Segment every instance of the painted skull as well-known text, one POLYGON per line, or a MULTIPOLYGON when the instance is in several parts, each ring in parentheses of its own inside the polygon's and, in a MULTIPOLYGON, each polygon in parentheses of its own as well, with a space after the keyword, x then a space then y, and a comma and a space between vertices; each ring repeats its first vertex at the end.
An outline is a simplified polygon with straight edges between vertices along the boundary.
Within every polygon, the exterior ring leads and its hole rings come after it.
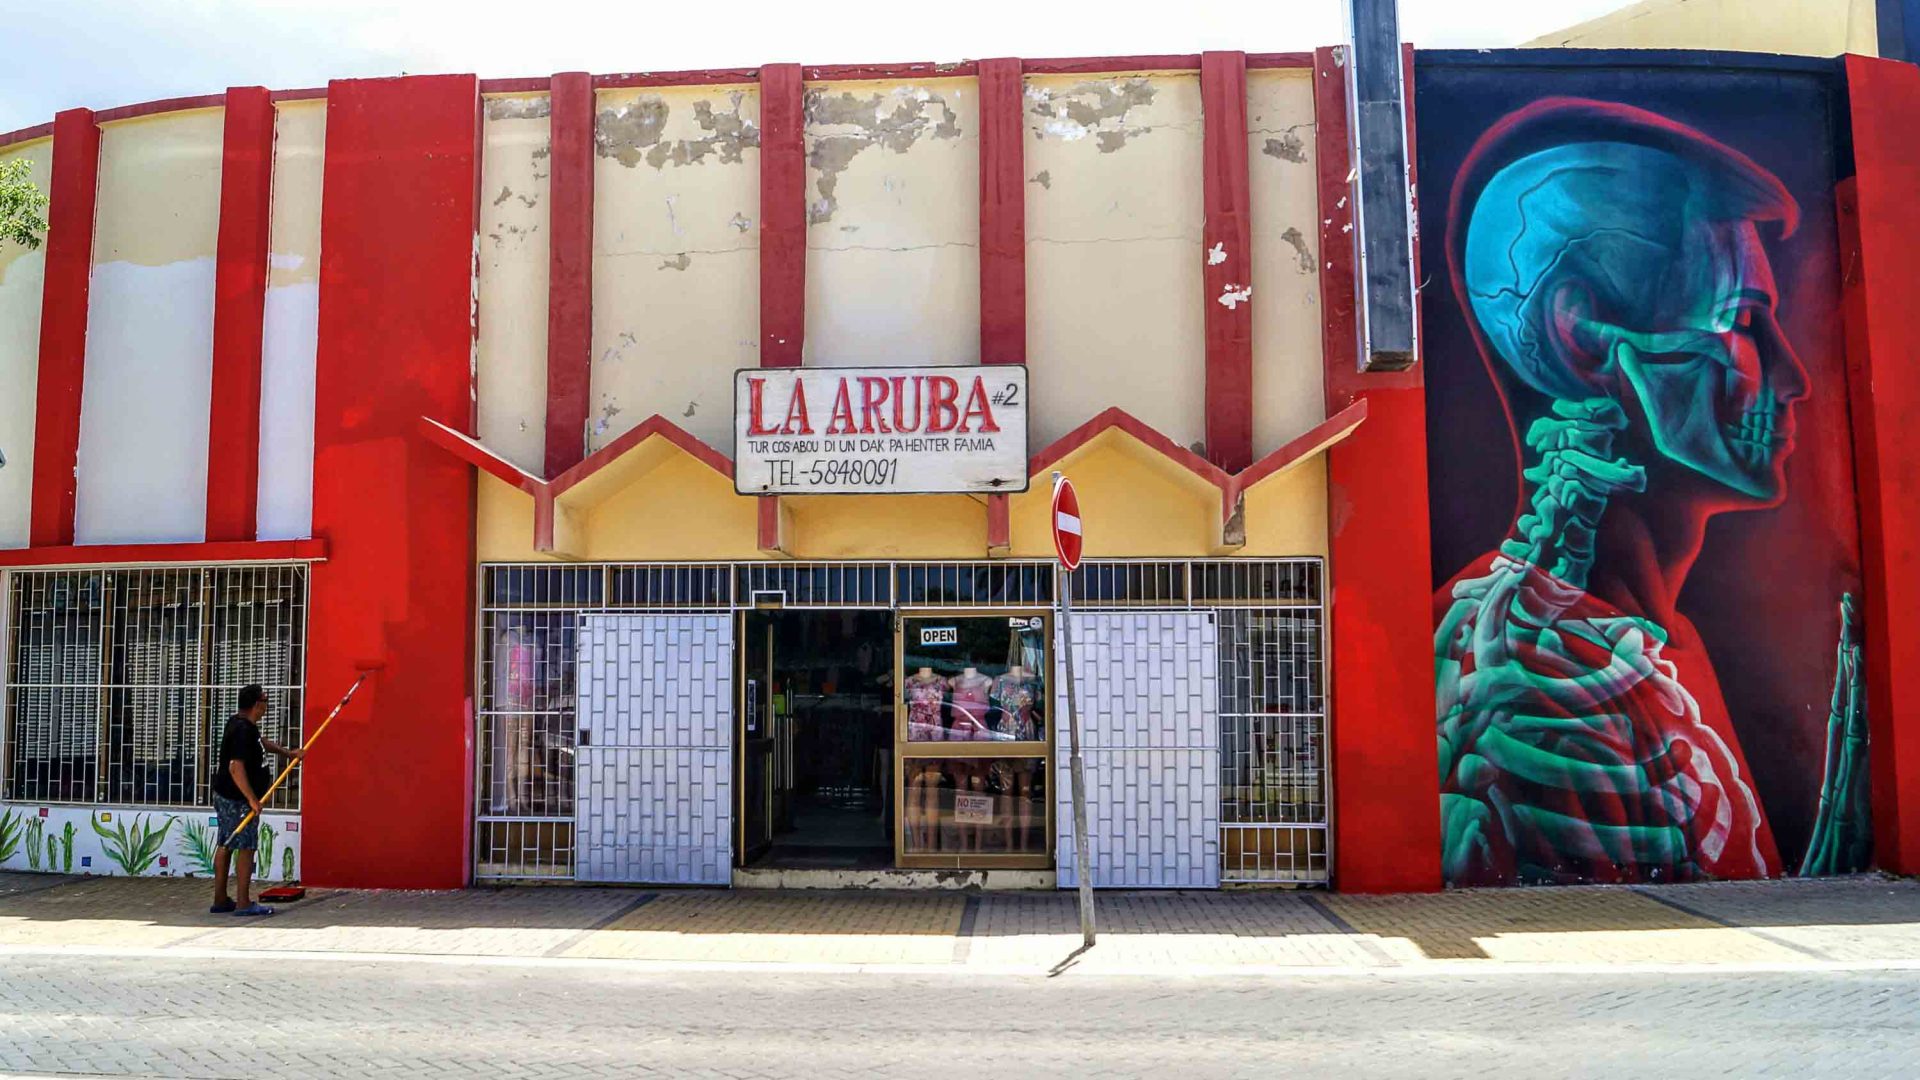
POLYGON ((1758 224, 1777 221, 1790 232, 1798 210, 1774 176, 1697 132, 1664 126, 1650 129, 1645 142, 1614 139, 1567 142, 1515 158, 1488 178, 1472 206, 1463 259, 1465 292, 1490 347, 1519 379, 1539 394, 1575 401, 1607 396, 1620 404, 1658 454, 1744 500, 1771 504, 1784 495, 1784 463, 1793 443, 1792 405, 1807 395, 1807 377, 1776 317, 1777 292, 1758 224))

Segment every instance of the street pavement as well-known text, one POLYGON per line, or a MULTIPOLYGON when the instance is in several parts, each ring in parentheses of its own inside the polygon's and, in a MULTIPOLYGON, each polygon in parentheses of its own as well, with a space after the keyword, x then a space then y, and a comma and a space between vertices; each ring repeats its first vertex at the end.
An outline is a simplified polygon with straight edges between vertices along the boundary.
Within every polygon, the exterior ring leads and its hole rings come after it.
POLYGON ((1080 952, 1071 894, 784 893, 528 888, 439 893, 325 892, 260 922, 205 915, 201 881, 0 877, 0 1074, 205 1077, 421 1076, 1045 1076, 1049 1075, 1328 1076, 1915 1075, 1920 1063, 1920 883, 1881 878, 1620 889, 1469 891, 1406 898, 1255 892, 1102 895, 1100 944, 1080 952))

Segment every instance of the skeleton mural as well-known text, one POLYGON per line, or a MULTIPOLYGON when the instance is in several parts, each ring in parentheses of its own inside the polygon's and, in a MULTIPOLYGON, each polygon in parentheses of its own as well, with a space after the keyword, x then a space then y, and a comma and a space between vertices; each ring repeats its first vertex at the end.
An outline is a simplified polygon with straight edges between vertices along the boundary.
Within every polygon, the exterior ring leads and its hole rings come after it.
MULTIPOLYGON (((1866 867, 1870 856, 1865 724, 1859 624, 1850 592, 1836 589, 1807 626, 1838 622, 1823 757, 1791 751, 1822 778, 1803 850, 1783 851, 1750 761, 1810 740, 1783 730, 1743 739, 1724 660, 1766 664, 1736 640, 1706 640, 1692 619, 1700 592, 1686 590, 1716 516, 1770 512, 1791 497, 1787 465, 1796 448, 1796 414, 1813 395, 1845 393, 1811 378, 1781 319, 1794 298, 1777 285, 1774 247, 1800 228, 1801 204, 1773 171, 1697 129, 1625 104, 1555 97, 1534 102, 1484 128, 1456 167, 1444 228, 1445 267, 1465 332, 1454 351, 1478 351, 1518 444, 1522 494, 1510 527, 1498 546, 1437 583, 1435 649, 1444 874, 1451 884, 1662 881, 1842 872, 1866 867)), ((1477 432, 1449 431, 1446 407, 1434 412, 1433 455, 1465 451, 1477 432)), ((1436 534, 1448 499, 1462 496, 1435 474, 1436 534)), ((1788 567, 1755 567, 1754 589, 1788 567)), ((1444 329, 1428 338, 1430 358, 1446 346, 1444 329)), ((1429 386, 1452 371, 1433 359, 1429 386)))

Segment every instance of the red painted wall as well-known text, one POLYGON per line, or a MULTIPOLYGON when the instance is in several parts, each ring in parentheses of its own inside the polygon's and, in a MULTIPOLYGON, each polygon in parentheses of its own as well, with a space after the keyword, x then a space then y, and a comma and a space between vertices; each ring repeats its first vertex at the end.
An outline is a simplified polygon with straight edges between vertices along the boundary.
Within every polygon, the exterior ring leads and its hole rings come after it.
POLYGON ((1345 892, 1429 891, 1440 887, 1440 834, 1430 602, 1426 419, 1421 366, 1399 373, 1360 374, 1357 369, 1352 211, 1343 66, 1321 49, 1315 72, 1317 154, 1321 216, 1323 342, 1328 416, 1361 399, 1368 403, 1367 419, 1351 437, 1328 450, 1330 699, 1332 744, 1334 887, 1345 892))
POLYGON ((307 764, 303 843, 308 883, 335 886, 442 888, 465 884, 469 876, 474 470, 425 442, 417 433, 422 415, 468 430, 471 405, 472 294, 479 128, 477 82, 471 75, 335 81, 328 93, 316 394, 314 528, 331 555, 312 572, 308 723, 317 722, 366 660, 385 663, 370 689, 334 724, 307 764))
POLYGON ((1920 69, 1905 63, 1853 56, 1846 59, 1857 176, 1839 193, 1849 393, 1851 399, 1860 515, 1876 864, 1885 869, 1908 874, 1920 872, 1920 629, 1910 614, 1920 607, 1920 429, 1910 421, 1920 410, 1920 373, 1912 359, 1920 350, 1920 252, 1912 242, 1920 233, 1920 148, 1911 137, 1914 118, 1920 116, 1920 69))

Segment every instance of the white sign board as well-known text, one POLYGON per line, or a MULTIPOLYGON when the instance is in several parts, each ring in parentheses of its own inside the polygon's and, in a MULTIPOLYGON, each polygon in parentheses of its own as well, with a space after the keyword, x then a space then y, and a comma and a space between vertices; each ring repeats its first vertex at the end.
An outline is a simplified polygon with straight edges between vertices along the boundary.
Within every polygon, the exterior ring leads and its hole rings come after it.
POLYGON ((994 366, 746 369, 735 372, 735 488, 739 494, 1006 493, 1028 489, 1028 417, 1027 368, 1017 365, 994 366))
POLYGON ((990 825, 994 823, 994 813, 993 796, 987 795, 957 794, 955 798, 955 822, 962 824, 983 824, 990 825))

